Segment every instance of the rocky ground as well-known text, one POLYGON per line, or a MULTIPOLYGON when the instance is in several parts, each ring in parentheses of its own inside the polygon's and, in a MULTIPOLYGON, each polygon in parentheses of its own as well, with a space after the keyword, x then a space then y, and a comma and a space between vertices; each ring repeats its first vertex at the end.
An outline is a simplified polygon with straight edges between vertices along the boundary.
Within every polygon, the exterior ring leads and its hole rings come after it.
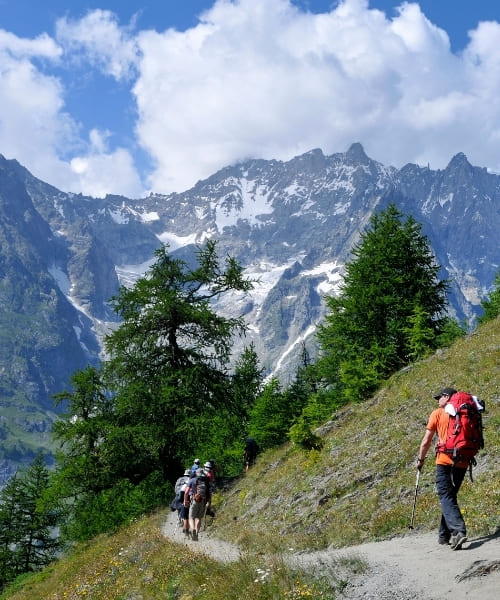
MULTIPOLYGON (((405 536, 379 542, 368 543, 353 547, 287 555, 287 559, 291 565, 317 571, 323 575, 334 574, 338 578, 339 561, 348 558, 361 558, 369 567, 358 576, 349 575, 349 582, 339 597, 351 600, 450 600, 497 600, 500 596, 500 528, 494 535, 468 540, 459 551, 452 551, 449 547, 437 545, 436 534, 411 532, 405 536)), ((182 534, 182 529, 178 526, 176 513, 169 513, 163 528, 164 536, 190 546, 193 550, 207 554, 218 560, 225 562, 236 560, 242 555, 238 547, 210 536, 210 529, 201 530, 198 541, 193 541, 182 534)))

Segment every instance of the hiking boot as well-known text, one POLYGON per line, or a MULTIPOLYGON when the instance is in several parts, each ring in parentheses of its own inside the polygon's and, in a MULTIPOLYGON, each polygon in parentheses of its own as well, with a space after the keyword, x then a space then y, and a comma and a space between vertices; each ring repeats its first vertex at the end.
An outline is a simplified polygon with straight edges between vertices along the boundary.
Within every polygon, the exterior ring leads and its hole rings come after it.
POLYGON ((198 535, 196 531, 194 529, 192 532, 192 539, 193 541, 197 541, 198 539, 198 535))
POLYGON ((441 545, 448 545, 450 542, 450 538, 448 537, 438 537, 438 543, 441 545))
POLYGON ((457 550, 461 549, 462 545, 467 539, 466 535, 463 533, 457 533, 453 535, 452 535, 450 539, 451 549, 453 550, 457 550))

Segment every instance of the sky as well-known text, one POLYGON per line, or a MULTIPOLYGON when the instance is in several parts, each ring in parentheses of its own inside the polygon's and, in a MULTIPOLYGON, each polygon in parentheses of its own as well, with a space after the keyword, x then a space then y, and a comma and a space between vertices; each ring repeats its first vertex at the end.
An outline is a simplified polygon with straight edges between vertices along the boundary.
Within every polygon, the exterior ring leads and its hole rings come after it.
POLYGON ((413 2, 384 0, 67 0, 0 0, 0 155, 18 161, 40 179, 64 191, 102 197, 109 193, 138 198, 153 193, 183 192, 221 168, 254 158, 286 160, 318 147, 327 155, 346 151, 353 142, 361 142, 370 158, 399 168, 410 162, 442 170, 457 152, 464 152, 471 163, 500 173, 500 2, 496 0, 423 0, 413 2))

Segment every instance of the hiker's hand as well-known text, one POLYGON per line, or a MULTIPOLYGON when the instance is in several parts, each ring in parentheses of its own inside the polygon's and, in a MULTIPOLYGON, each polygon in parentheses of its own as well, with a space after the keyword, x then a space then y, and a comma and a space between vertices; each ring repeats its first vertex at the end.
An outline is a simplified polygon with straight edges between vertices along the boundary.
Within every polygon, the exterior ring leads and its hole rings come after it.
POLYGON ((417 461, 417 468, 420 472, 421 471, 424 464, 425 458, 418 458, 417 461))

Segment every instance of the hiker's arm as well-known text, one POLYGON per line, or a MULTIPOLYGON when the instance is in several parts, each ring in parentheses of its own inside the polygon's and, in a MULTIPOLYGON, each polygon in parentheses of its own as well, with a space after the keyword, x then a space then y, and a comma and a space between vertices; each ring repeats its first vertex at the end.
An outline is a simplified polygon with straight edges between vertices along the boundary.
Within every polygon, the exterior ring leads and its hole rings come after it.
POLYGON ((434 432, 428 429, 427 428, 420 445, 419 450, 417 462, 417 467, 420 468, 422 467, 427 453, 431 445, 434 436, 434 432))

